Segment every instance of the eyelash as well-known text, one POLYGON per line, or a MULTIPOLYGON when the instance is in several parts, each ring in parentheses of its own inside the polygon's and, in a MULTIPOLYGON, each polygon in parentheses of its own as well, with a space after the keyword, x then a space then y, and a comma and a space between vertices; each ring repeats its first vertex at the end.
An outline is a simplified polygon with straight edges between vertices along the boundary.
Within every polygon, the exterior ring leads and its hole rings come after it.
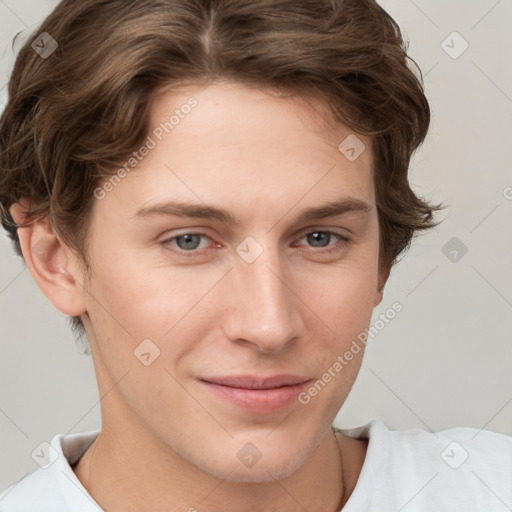
MULTIPOLYGON (((319 252, 323 254, 330 254, 338 252, 345 248, 352 241, 348 238, 334 231, 317 229, 315 230, 309 230, 301 232, 297 239, 300 240, 309 234, 317 233, 321 233, 333 235, 339 238, 341 240, 329 249, 319 247, 319 252)), ((211 238, 207 234, 199 232, 186 232, 166 239, 161 242, 164 246, 170 246, 171 242, 186 235, 191 235, 202 236, 207 238, 211 238)), ((186 257, 191 257, 200 254, 201 249, 197 249, 188 251, 174 247, 170 250, 186 257)))

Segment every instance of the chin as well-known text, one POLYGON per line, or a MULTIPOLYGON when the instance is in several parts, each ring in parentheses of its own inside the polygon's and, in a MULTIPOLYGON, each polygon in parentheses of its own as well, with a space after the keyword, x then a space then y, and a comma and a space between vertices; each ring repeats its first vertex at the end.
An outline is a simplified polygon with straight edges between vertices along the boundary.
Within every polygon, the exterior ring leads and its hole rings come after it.
POLYGON ((205 471, 214 476, 227 482, 238 483, 270 483, 286 479, 295 473, 300 468, 302 464, 297 464, 294 466, 283 467, 282 464, 271 465, 271 464, 264 467, 262 466, 258 468, 240 469, 240 466, 234 467, 226 466, 225 472, 220 473, 218 468, 210 468, 214 471, 205 471))
POLYGON ((292 475, 302 467, 307 458, 300 453, 295 452, 289 455, 282 453, 276 453, 266 457, 263 454, 260 459, 250 467, 246 467, 239 459, 225 459, 221 460, 217 459, 213 461, 202 460, 202 464, 196 464, 201 470, 219 479, 235 483, 269 483, 279 480, 285 479, 292 475))

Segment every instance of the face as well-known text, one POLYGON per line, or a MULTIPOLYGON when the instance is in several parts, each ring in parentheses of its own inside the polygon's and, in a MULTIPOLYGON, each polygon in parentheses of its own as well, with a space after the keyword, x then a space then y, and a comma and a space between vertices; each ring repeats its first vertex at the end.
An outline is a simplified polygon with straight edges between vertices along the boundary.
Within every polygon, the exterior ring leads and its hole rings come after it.
MULTIPOLYGON (((219 82, 204 88, 194 87, 159 95, 153 105, 149 150, 132 171, 98 193, 92 212, 89 254, 93 273, 83 298, 88 315, 84 316, 102 396, 116 385, 102 411, 104 427, 121 432, 125 421, 196 467, 222 479, 252 482, 284 478, 301 467, 326 433, 347 396, 359 370, 363 349, 338 371, 336 363, 370 322, 372 311, 379 301, 379 232, 369 149, 355 159, 346 157, 337 147, 352 132, 343 125, 326 122, 324 106, 314 101, 277 97, 239 85, 219 82), (300 217, 304 212, 333 202, 344 204, 330 216, 300 217), (304 384, 264 391, 260 388, 278 386, 281 382, 264 382, 265 377, 292 376, 304 384), (183 216, 173 202, 195 208, 195 216, 183 216), (213 380, 243 376, 251 379, 215 385, 213 380), (239 462, 246 456, 262 457, 252 468, 239 462), (172 128, 165 124, 178 109, 172 128), (249 391, 241 389, 253 385, 261 389, 249 391), (206 209, 225 212, 224 218, 206 209)), ((369 141, 357 136, 369 148, 369 141)))

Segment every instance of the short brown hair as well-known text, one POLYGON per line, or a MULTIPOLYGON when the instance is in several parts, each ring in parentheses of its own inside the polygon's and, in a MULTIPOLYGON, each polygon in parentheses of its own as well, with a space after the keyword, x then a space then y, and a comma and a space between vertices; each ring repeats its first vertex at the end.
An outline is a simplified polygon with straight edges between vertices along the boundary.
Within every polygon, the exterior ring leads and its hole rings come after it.
MULTIPOLYGON (((15 225, 8 209, 21 198, 33 200, 34 208, 25 212, 30 220, 48 217, 59 236, 80 254, 88 270, 87 233, 95 188, 115 171, 148 135, 151 101, 160 89, 191 84, 207 84, 221 78, 264 89, 272 89, 316 97, 329 107, 335 117, 357 133, 371 136, 376 198, 380 231, 380 265, 389 269, 409 246, 415 232, 434 227, 433 212, 442 206, 432 206, 415 195, 409 186, 407 174, 411 155, 426 138, 431 114, 421 81, 407 64, 415 62, 409 57, 398 24, 373 0, 63 0, 42 24, 37 34, 46 32, 58 42, 58 48, 47 58, 41 58, 27 41, 17 57, 9 85, 9 99, 0 121, 0 202, 3 225, 11 237, 18 255, 22 255, 15 225)), ((72 327, 84 334, 83 325, 79 317, 72 317, 72 327)))

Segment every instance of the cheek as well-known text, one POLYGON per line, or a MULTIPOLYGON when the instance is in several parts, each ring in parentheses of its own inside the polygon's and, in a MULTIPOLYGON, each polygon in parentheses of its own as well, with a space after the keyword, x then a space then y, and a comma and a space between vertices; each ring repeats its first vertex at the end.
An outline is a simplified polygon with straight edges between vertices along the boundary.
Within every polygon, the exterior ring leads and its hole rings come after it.
POLYGON ((195 346, 194 341, 208 331, 205 327, 213 328, 221 296, 210 293, 225 273, 224 269, 211 269, 200 273, 195 267, 145 266, 139 261, 117 260, 116 266, 104 264, 95 269, 87 306, 96 334, 101 337, 102 353, 115 375, 122 375, 126 367, 139 362, 134 357, 134 352, 144 340, 149 339, 156 347, 147 342, 149 348, 164 356, 157 361, 162 364, 164 358, 170 370, 174 360, 178 360, 195 346))
POLYGON ((296 280, 296 293, 327 326, 338 335, 345 337, 364 327, 370 321, 376 295, 377 267, 376 263, 370 262, 366 264, 361 259, 358 263, 345 261, 338 265, 320 266, 316 267, 314 271, 300 273, 300 279, 296 280))
MULTIPOLYGON (((101 326, 101 335, 104 340, 117 340, 106 348, 111 363, 125 366, 133 361, 133 351, 145 339, 151 339, 161 351, 173 352, 168 356, 175 362, 205 341, 209 333, 223 326, 222 312, 235 302, 244 300, 243 290, 233 289, 229 274, 225 275, 230 265, 174 265, 159 256, 157 262, 134 252, 120 250, 111 244, 114 248, 111 253, 97 256, 88 309, 97 320, 93 325, 101 326)), ((293 293, 289 295, 290 305, 300 313, 306 327, 306 337, 312 336, 318 340, 315 345, 323 355, 322 364, 327 363, 332 351, 343 353, 344 349, 370 322, 375 298, 377 273, 378 240, 375 244, 361 244, 337 262, 321 264, 309 261, 296 264, 289 260, 284 280, 293 293)))

